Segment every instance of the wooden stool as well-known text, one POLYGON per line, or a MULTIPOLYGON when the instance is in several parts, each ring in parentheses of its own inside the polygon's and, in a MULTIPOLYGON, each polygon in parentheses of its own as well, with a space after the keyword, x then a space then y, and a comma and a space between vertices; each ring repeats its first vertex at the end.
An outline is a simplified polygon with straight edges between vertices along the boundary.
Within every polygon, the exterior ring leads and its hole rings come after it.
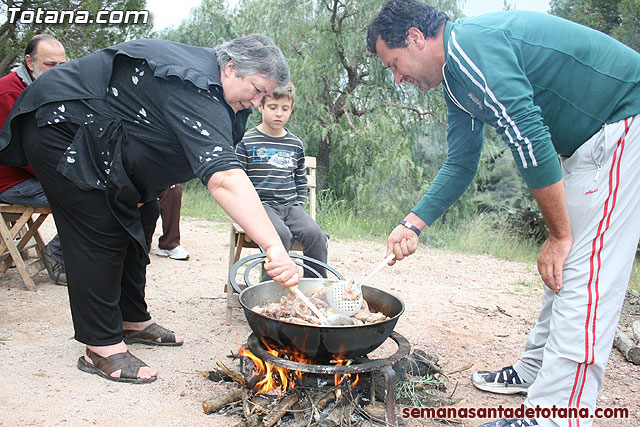
MULTIPOLYGON (((232 266, 240 259, 243 248, 260 248, 257 244, 253 242, 240 225, 236 223, 232 223, 230 229, 230 242, 228 272, 225 287, 227 298, 227 323, 231 323, 231 310, 234 308, 241 308, 238 299, 238 295, 231 286, 229 276, 232 266)), ((311 217, 315 222, 316 218, 316 157, 305 156, 305 165, 307 169, 309 212, 311 217)), ((296 238, 292 245, 291 250, 302 251, 304 248, 301 242, 296 238)))
POLYGON ((42 250, 45 245, 38 230, 46 218, 52 211, 48 208, 23 206, 17 205, 0 204, 0 214, 3 218, 0 222, 0 235, 2 239, 0 243, 0 273, 3 273, 14 264, 28 290, 37 290, 31 277, 46 268, 42 260, 42 250), (36 249, 37 259, 29 259, 28 253, 29 249, 36 249), (39 214, 34 222, 32 215, 39 214), (29 245, 32 238, 34 242, 29 245))

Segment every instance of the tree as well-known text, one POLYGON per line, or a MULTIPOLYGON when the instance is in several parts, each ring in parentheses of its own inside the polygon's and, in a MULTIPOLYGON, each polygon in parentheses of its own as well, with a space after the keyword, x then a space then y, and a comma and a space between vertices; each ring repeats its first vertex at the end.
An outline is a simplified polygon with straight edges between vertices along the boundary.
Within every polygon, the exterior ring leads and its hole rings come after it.
POLYGON ((231 14, 227 11, 224 0, 203 0, 200 6, 192 10, 189 17, 182 22, 176 27, 165 30, 159 33, 160 38, 177 41, 197 46, 212 47, 224 41, 235 38, 232 28, 232 19, 231 14))
MULTIPOLYGON (((407 210, 425 189, 428 181, 422 168, 416 164, 418 151, 415 141, 422 140, 429 125, 444 127, 445 117, 444 101, 438 91, 423 93, 412 87, 396 86, 391 75, 378 58, 366 52, 366 27, 381 5, 377 0, 243 0, 234 22, 238 35, 254 32, 264 33, 273 38, 282 49, 291 66, 293 82, 297 87, 296 107, 289 126, 305 142, 307 152, 318 159, 319 188, 332 190, 338 198, 353 201, 357 207, 365 207, 379 215, 392 214, 407 210)), ((439 8, 459 14, 455 1, 440 1, 439 8)))
POLYGON ((68 57, 72 59, 129 39, 142 38, 148 35, 151 30, 151 23, 143 24, 135 24, 125 23, 113 25, 103 24, 84 24, 78 23, 70 24, 68 19, 63 19, 64 23, 43 23, 52 19, 34 19, 33 14, 40 10, 45 17, 48 10, 52 15, 61 11, 87 11, 90 18, 96 17, 97 12, 101 10, 112 11, 143 11, 146 6, 146 0, 2 0, 0 4, 0 12, 5 14, 6 20, 0 27, 0 47, 2 54, 0 61, 0 75, 6 74, 17 59, 21 58, 28 40, 35 34, 45 32, 59 39, 65 47, 68 57), (12 7, 20 10, 14 16, 24 16, 24 20, 13 23, 9 21, 12 16, 9 11, 12 7), (22 15, 24 12, 31 15, 22 15))
POLYGON ((550 0, 551 14, 556 15, 598 30, 615 38, 640 52, 640 0, 550 0))
MULTIPOLYGON (((426 190, 446 157, 446 107, 441 93, 438 89, 425 93, 409 85, 396 85, 391 74, 376 57, 366 51, 366 27, 381 4, 376 0, 242 0, 234 11, 225 10, 221 0, 205 0, 200 8, 193 9, 190 17, 176 28, 160 35, 184 43, 212 46, 226 39, 254 33, 262 33, 272 38, 283 51, 291 67, 293 81, 297 88, 296 107, 287 127, 301 138, 308 154, 318 158, 318 182, 320 189, 329 189, 335 199, 345 200, 362 214, 370 213, 376 217, 404 215, 426 190)), ((477 192, 489 192, 495 187, 494 165, 504 153, 504 145, 489 131, 486 157, 490 159, 481 166, 477 182, 456 206, 453 217, 471 213, 477 207, 473 200, 477 192)), ((434 6, 446 11, 454 18, 461 15, 456 2, 443 0, 434 6)), ((250 120, 249 126, 258 124, 260 117, 255 113, 250 120)))

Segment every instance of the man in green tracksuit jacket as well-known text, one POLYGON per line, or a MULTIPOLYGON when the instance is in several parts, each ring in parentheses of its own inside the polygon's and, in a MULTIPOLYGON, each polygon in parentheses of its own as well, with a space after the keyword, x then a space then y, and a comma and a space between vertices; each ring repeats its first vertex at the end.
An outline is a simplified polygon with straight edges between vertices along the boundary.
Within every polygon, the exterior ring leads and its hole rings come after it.
POLYGON ((386 3, 371 23, 367 39, 368 47, 393 73, 397 83, 410 82, 426 92, 442 83, 448 110, 448 157, 427 193, 388 238, 388 250, 399 260, 417 250, 418 234, 454 203, 471 183, 479 163, 483 141, 483 123, 494 127, 511 149, 519 171, 536 198, 550 230, 550 238, 542 245, 537 268, 546 286, 540 315, 519 361, 499 371, 474 373, 472 383, 480 389, 504 394, 528 392, 526 406, 576 408, 574 417, 555 418, 547 413, 523 420, 499 420, 491 425, 590 425, 598 392, 600 388, 640 236, 640 217, 635 213, 640 206, 640 88, 640 54, 604 34, 557 17, 533 12, 502 12, 450 22, 443 13, 417 0, 392 0, 386 3))

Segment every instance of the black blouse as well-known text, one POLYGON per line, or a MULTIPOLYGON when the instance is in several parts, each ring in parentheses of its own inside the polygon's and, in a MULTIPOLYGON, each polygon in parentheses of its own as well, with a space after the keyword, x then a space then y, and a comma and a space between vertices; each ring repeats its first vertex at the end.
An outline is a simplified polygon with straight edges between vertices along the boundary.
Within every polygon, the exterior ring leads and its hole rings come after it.
POLYGON ((145 248, 137 204, 151 200, 171 185, 197 177, 206 185, 214 172, 241 167, 234 153, 234 145, 241 140, 250 110, 242 110, 237 115, 225 101, 220 80, 220 70, 213 50, 160 40, 140 40, 121 44, 50 69, 26 89, 16 103, 0 134, 0 164, 26 164, 16 124, 22 114, 35 111, 39 127, 67 121, 78 124, 78 131, 58 164, 58 170, 83 190, 103 190, 112 211, 135 239, 145 248))

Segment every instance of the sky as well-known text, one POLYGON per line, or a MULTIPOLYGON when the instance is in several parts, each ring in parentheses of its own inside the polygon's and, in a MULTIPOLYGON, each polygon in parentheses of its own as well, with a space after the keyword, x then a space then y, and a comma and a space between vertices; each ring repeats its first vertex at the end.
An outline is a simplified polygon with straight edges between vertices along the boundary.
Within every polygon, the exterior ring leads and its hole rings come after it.
MULTIPOLYGON (((162 29, 169 26, 177 26, 184 19, 188 17, 191 8, 199 5, 202 0, 180 0, 177 2, 174 0, 147 0, 147 7, 153 20, 155 29, 162 29), (180 3, 178 8, 175 3, 180 3)), ((503 0, 467 0, 463 10, 466 16, 473 16, 485 13, 499 11, 503 9, 503 0)), ((549 8, 549 0, 508 0, 511 5, 517 10, 530 10, 542 12, 547 12, 549 8)), ((227 0, 230 4, 234 5, 237 0, 227 0)))

